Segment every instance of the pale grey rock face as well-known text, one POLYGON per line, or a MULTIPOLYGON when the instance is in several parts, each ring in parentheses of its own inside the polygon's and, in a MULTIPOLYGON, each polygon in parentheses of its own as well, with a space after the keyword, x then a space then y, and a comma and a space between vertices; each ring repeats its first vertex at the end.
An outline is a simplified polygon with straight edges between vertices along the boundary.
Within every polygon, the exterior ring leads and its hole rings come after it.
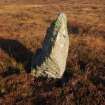
POLYGON ((32 59, 32 65, 31 69, 32 67, 31 73, 33 76, 38 77, 42 76, 50 78, 60 78, 62 77, 65 70, 67 57, 68 56, 69 42, 69 38, 67 28, 67 19, 65 14, 63 13, 61 13, 56 20, 51 26, 48 30, 47 34, 43 43, 43 45, 42 49, 38 50, 38 51, 32 59))

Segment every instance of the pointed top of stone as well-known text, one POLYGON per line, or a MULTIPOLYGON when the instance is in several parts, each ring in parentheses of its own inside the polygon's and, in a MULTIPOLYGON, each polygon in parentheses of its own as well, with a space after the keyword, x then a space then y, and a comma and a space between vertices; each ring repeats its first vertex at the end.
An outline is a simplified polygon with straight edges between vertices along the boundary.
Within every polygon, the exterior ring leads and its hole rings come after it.
POLYGON ((60 13, 58 17, 55 22, 55 28, 59 28, 62 24, 67 25, 67 18, 65 14, 64 13, 60 13))
POLYGON ((63 12, 59 14, 58 19, 59 20, 62 22, 64 21, 68 21, 67 20, 66 14, 64 14, 63 12))

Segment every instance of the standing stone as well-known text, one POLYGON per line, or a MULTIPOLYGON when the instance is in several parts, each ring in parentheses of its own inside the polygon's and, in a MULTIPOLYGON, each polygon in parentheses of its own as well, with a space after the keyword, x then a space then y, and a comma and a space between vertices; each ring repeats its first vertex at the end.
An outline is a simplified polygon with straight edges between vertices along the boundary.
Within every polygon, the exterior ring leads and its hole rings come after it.
POLYGON ((55 22, 53 22, 50 28, 48 28, 47 34, 43 43, 43 45, 42 49, 39 49, 35 55, 34 55, 32 59, 31 74, 36 77, 42 77, 40 76, 51 78, 60 78, 62 77, 65 70, 67 57, 68 56, 69 42, 69 38, 67 28, 67 19, 64 13, 61 13, 58 17, 55 22))

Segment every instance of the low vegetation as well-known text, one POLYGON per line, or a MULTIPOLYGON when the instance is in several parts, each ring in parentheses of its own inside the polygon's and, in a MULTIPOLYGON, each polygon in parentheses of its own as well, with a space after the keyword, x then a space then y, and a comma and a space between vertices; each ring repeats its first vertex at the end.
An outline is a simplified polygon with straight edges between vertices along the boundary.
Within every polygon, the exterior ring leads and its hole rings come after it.
POLYGON ((79 0, 81 6, 77 5, 61 4, 57 5, 49 6, 42 8, 41 7, 37 8, 31 5, 27 6, 22 5, 17 7, 12 5, 2 6, 0 8, 0 105, 104 105, 105 103, 105 30, 104 32, 105 26, 104 22, 105 18, 103 8, 104 3, 95 2, 94 5, 90 4, 91 0, 86 0, 86 7, 84 7, 83 1, 79 0), (59 12, 59 9, 61 9, 67 14, 68 20, 68 27, 70 39, 70 44, 66 70, 63 77, 58 80, 49 79, 45 78, 35 78, 30 75, 31 59, 36 50, 41 47, 45 36, 46 30, 51 23, 56 17, 58 15, 55 13, 59 12))

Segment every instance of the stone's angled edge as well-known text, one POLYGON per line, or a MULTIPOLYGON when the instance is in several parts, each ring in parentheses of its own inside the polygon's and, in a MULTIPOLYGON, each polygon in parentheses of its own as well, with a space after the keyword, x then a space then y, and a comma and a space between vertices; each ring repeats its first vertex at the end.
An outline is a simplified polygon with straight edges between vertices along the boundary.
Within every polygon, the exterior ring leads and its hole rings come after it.
POLYGON ((51 31, 48 31, 44 42, 43 41, 43 46, 41 50, 37 52, 33 58, 32 59, 31 74, 36 77, 40 77, 42 76, 50 78, 60 78, 62 77, 65 70, 67 57, 68 56, 69 42, 69 38, 67 28, 67 19, 65 14, 63 13, 61 13, 58 17, 53 25, 48 29, 51 31))

